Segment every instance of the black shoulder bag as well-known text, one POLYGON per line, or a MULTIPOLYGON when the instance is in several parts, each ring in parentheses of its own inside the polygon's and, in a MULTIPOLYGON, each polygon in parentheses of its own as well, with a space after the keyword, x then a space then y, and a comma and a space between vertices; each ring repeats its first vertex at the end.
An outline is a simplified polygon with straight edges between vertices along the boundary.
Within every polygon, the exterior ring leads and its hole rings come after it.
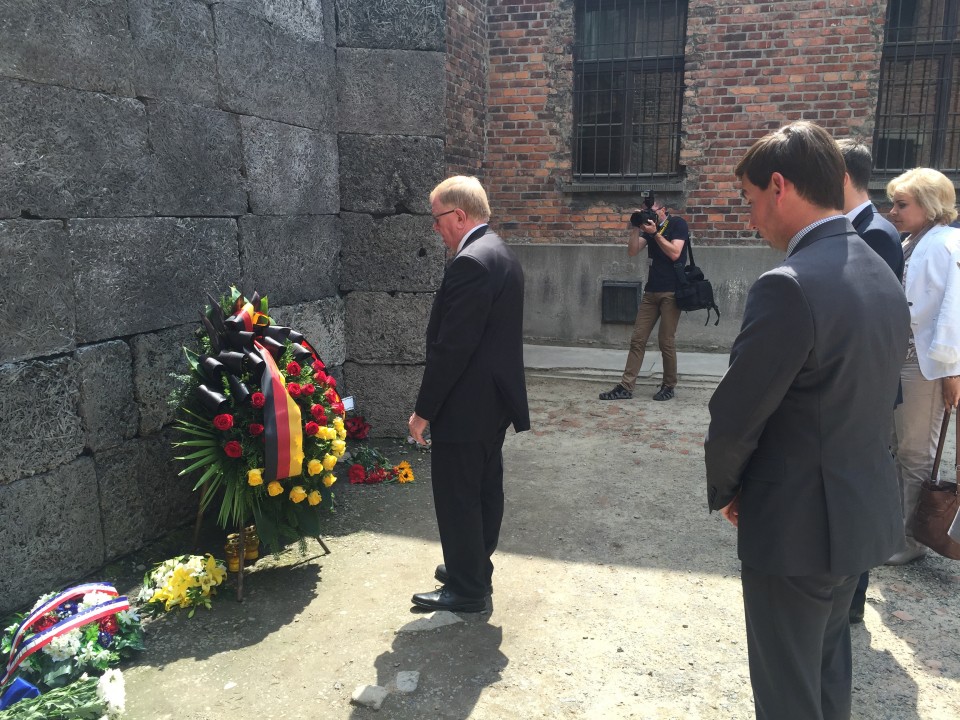
POLYGON ((687 239, 689 264, 685 265, 680 261, 674 262, 674 268, 677 278, 677 288, 675 294, 676 303, 679 309, 684 311, 707 310, 707 318, 705 326, 709 323, 710 311, 716 312, 717 317, 714 325, 719 325, 720 312, 715 302, 712 285, 705 277, 703 271, 695 265, 692 245, 692 241, 687 239))

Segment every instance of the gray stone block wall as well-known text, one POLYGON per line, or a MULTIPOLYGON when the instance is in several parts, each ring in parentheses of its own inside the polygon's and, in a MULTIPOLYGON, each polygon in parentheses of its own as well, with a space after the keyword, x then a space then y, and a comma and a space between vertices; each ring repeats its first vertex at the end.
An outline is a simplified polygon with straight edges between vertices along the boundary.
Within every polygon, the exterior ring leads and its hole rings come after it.
POLYGON ((296 328, 312 342, 345 394, 357 395, 378 436, 403 436, 422 370, 423 330, 443 269, 443 249, 432 230, 427 195, 443 175, 444 4, 442 0, 346 1, 326 0, 0 0, 0 334, 0 510, 20 524, 0 523, 0 613, 15 609, 195 517, 194 477, 179 478, 173 449, 175 412, 168 401, 186 367, 182 346, 193 345, 205 294, 223 295, 231 284, 268 295, 274 321, 296 328), (37 510, 40 495, 58 498, 54 512, 37 510))
POLYGON ((94 462, 90 457, 79 457, 48 472, 8 484, 0 484, 0 506, 4 519, 0 526, 0 567, 6 569, 0 575, 0 605, 7 610, 31 604, 42 594, 60 588, 66 579, 81 578, 104 563, 104 545, 94 462), (38 503, 38 497, 49 501, 38 503))
POLYGON ((428 215, 392 215, 377 219, 369 215, 343 212, 341 216, 343 243, 341 286, 342 290, 363 290, 432 292, 438 288, 443 275, 445 259, 445 249, 439 237, 432 229, 432 218, 428 215))

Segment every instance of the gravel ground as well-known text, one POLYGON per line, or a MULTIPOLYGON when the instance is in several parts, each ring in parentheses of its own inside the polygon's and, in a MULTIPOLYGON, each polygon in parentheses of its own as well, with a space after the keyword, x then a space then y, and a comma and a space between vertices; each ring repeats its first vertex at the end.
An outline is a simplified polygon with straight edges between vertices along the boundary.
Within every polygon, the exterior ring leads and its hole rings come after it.
MULTIPOLYGON (((608 384, 544 378, 529 379, 533 432, 509 436, 505 446, 507 510, 498 553, 491 610, 435 630, 409 632, 424 616, 410 612, 409 595, 434 588, 433 566, 441 561, 429 484, 429 456, 396 444, 382 446, 392 459, 412 461, 418 480, 409 486, 338 487, 340 506, 324 537, 333 554, 322 556, 312 541, 304 557, 294 550, 258 562, 246 577, 243 604, 224 590, 210 611, 166 616, 149 624, 148 647, 136 665, 127 669, 128 717, 134 720, 214 720, 375 718, 591 718, 752 718, 734 528, 706 509, 702 443, 709 387, 681 387, 672 403, 649 400, 656 388, 640 386, 635 400, 603 403, 595 399, 608 384), (349 703, 355 686, 379 684, 391 690, 379 711, 349 703), (419 687, 407 695, 391 686, 399 671, 419 671, 419 687)), ((854 719, 953 720, 960 717, 960 563, 930 556, 908 567, 876 569, 869 589, 865 623, 854 627, 854 719)), ((108 570, 120 575, 175 553, 186 532, 108 570)))

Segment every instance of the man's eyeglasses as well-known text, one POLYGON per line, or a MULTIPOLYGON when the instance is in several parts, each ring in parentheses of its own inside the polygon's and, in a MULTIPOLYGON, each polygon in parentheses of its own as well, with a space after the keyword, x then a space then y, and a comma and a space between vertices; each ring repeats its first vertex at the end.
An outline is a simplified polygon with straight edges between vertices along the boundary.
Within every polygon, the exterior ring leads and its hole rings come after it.
POLYGON ((432 217, 435 223, 438 223, 440 218, 446 215, 456 212, 456 208, 448 211, 446 211, 437 215, 432 215, 432 217))

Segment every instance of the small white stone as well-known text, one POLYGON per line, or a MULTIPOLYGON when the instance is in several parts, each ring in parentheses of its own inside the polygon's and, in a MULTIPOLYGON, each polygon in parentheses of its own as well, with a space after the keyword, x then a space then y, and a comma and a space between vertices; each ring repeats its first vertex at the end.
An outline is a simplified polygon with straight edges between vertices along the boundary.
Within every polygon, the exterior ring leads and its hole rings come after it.
POLYGON ((237 687, 237 683, 232 681, 230 681, 225 684, 223 689, 225 690, 229 690, 233 689, 237 687))
POLYGON ((351 701, 355 704, 371 708, 375 710, 379 710, 388 694, 386 689, 377 685, 362 685, 356 687, 352 695, 351 701))
POLYGON ((411 693, 417 690, 420 675, 419 671, 401 671, 397 673, 395 683, 398 691, 404 693, 411 693))

